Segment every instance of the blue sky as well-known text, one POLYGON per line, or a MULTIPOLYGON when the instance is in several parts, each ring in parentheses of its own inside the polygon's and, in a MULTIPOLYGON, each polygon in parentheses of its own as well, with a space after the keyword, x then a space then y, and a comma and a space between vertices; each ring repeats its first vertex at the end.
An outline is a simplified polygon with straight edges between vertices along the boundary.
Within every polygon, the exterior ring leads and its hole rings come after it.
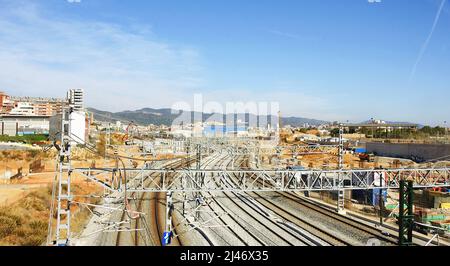
POLYGON ((372 117, 389 120, 416 122, 437 125, 450 120, 450 2, 439 0, 383 0, 379 3, 370 3, 366 0, 232 0, 158 1, 86 0, 76 1, 60 0, 36 1, 14 0, 0 0, 0 89, 14 95, 52 96, 61 97, 68 88, 81 87, 86 89, 88 106, 114 111, 147 107, 170 107, 177 101, 193 101, 193 93, 201 93, 206 101, 279 101, 283 116, 291 115, 330 120, 361 121, 372 117))

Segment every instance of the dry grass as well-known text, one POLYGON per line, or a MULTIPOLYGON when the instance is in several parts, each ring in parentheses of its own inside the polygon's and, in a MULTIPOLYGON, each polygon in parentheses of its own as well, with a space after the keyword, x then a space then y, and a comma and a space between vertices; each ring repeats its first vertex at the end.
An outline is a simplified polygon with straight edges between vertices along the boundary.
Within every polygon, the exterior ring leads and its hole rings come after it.
POLYGON ((0 245, 11 245, 30 246, 41 245, 45 240, 47 233, 47 229, 48 213, 50 201, 50 196, 47 192, 47 188, 29 193, 26 197, 10 206, 0 208, 0 245))
MULTIPOLYGON (((9 206, 5 207, 0 207, 0 246, 38 246, 44 244, 46 240, 48 231, 48 223, 51 200, 51 186, 39 189, 30 193, 23 198, 9 206)), ((73 204, 71 210, 73 215, 71 221, 71 228, 73 233, 81 232, 90 217, 90 211, 86 208, 81 208, 73 204)), ((99 187, 94 185, 85 185, 75 184, 72 188, 74 194, 91 194, 99 191, 99 187)), ((98 199, 87 199, 83 198, 79 199, 74 200, 79 201, 93 203, 98 203, 98 199)), ((55 225, 56 213, 53 217, 53 225, 55 225)))
MULTIPOLYGON (((71 230, 73 234, 81 233, 87 224, 91 215, 91 213, 88 208, 82 205, 77 206, 73 206, 71 209, 73 216, 71 220, 71 230)), ((83 186, 79 184, 76 184, 72 186, 74 194, 88 194, 95 193, 99 191, 99 187, 91 184, 90 186, 83 186)), ((94 198, 88 199, 84 198, 80 198, 75 201, 82 202, 87 202, 91 204, 99 204, 100 200, 99 198, 94 198)))
POLYGON ((85 207, 81 207, 76 213, 72 219, 71 220, 71 229, 73 233, 81 233, 87 224, 88 221, 91 215, 90 211, 85 207))

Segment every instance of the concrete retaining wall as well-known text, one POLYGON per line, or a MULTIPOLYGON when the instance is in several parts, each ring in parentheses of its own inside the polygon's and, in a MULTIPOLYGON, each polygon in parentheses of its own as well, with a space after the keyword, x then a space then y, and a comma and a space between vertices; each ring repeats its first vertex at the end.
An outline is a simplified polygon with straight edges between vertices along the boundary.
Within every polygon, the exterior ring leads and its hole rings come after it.
POLYGON ((450 144, 404 144, 382 143, 366 143, 367 152, 376 154, 380 156, 395 157, 410 159, 420 162, 434 159, 439 158, 446 156, 450 156, 450 144))

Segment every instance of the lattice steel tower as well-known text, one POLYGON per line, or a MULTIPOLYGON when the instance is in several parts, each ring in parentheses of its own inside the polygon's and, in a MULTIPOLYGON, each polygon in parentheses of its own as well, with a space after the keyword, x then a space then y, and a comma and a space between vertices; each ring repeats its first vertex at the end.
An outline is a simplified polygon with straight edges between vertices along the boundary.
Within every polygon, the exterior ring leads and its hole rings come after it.
POLYGON ((70 210, 72 198, 71 191, 71 175, 72 171, 71 166, 71 136, 70 138, 71 127, 70 116, 73 110, 73 105, 68 108, 63 108, 61 120, 60 143, 57 147, 59 152, 58 156, 58 180, 57 213, 56 236, 55 245, 60 246, 64 246, 69 245, 70 233, 70 224, 71 212, 70 210))

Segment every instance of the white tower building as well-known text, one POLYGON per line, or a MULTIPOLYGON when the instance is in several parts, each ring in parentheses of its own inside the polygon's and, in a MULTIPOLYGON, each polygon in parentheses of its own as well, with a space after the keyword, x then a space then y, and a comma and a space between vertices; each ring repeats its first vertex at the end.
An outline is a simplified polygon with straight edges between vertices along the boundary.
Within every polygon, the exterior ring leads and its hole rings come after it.
MULTIPOLYGON (((67 97, 66 101, 73 107, 72 112, 70 115, 70 136, 72 140, 72 145, 81 144, 85 144, 86 138, 86 129, 88 125, 86 123, 86 115, 84 107, 84 93, 83 89, 70 89, 67 93, 67 97)), ((58 133, 61 129, 61 123, 62 115, 58 114, 50 119, 50 139, 59 139, 58 133)))
POLYGON ((70 89, 67 94, 67 98, 69 101, 69 103, 74 105, 74 111, 77 112, 84 112, 84 90, 82 89, 70 89))

